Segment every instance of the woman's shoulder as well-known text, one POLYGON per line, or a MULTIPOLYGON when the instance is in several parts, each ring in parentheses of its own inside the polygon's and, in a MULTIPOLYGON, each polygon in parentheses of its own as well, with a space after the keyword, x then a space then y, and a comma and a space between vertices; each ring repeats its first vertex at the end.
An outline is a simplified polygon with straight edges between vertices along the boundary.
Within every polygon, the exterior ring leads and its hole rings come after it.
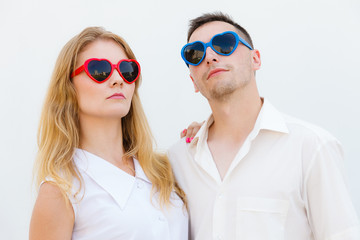
POLYGON ((53 182, 48 181, 41 184, 39 191, 38 196, 35 203, 30 225, 30 240, 33 236, 35 240, 36 239, 46 239, 46 236, 56 236, 57 234, 62 235, 66 234, 71 237, 72 230, 74 222, 74 213, 71 205, 62 193, 60 187, 53 182), (45 232, 43 227, 45 225, 47 226, 45 232), (41 236, 37 235, 41 232, 41 236), (38 236, 42 238, 38 238, 38 236))
POLYGON ((53 181, 44 181, 40 186, 36 202, 40 201, 44 207, 45 206, 48 205, 49 207, 53 206, 55 207, 54 211, 55 211, 59 208, 57 206, 61 207, 64 206, 71 206, 70 202, 68 197, 65 197, 68 195, 64 195, 61 188, 53 181))

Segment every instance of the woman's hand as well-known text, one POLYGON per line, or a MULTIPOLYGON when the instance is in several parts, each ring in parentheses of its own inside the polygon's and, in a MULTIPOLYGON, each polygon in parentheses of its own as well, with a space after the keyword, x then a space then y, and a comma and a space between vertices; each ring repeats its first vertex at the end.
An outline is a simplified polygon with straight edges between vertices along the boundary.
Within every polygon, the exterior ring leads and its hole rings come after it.
POLYGON ((201 127, 204 123, 206 121, 204 121, 200 123, 196 122, 193 122, 185 129, 181 132, 180 136, 181 138, 185 137, 186 142, 189 143, 191 142, 201 127))

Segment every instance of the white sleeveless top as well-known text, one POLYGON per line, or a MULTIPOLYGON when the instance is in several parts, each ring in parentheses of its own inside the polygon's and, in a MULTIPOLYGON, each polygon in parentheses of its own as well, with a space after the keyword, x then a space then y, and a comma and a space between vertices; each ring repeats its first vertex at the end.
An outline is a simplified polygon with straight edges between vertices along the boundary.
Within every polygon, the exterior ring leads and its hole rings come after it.
MULTIPOLYGON (((151 202, 151 189, 152 185, 144 173, 138 161, 134 159, 136 175, 135 178, 105 160, 82 149, 76 149, 74 159, 74 161, 82 177, 83 182, 81 191, 76 198, 70 197, 71 202, 75 213, 75 222, 73 231, 72 240, 108 240, 112 239, 137 240, 184 240, 188 239, 188 215, 179 197, 173 191, 171 195, 171 204, 168 208, 160 209, 155 193, 151 202)), ((79 182, 74 181, 73 191, 76 192, 79 186, 79 182)))

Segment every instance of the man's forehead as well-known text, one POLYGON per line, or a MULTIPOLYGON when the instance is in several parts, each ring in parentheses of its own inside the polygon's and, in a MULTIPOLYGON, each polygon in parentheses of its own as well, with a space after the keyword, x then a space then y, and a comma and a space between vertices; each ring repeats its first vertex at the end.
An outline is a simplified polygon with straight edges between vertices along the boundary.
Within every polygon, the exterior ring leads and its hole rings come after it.
POLYGON ((190 42, 198 41, 209 42, 212 37, 217 34, 222 33, 226 31, 234 31, 238 33, 237 29, 232 25, 228 23, 220 21, 212 21, 214 22, 209 22, 201 26, 194 31, 190 37, 189 42, 190 42))

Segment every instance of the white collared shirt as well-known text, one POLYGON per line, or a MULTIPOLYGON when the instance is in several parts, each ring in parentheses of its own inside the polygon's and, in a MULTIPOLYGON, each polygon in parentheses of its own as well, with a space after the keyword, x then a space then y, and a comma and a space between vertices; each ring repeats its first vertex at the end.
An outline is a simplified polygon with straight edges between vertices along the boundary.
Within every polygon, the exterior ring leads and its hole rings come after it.
POLYGON ((235 157, 223 179, 221 179, 207 144, 208 129, 213 121, 212 116, 205 122, 192 142, 188 144, 182 139, 168 150, 168 154, 178 182, 187 195, 191 227, 190 229, 191 239, 200 240, 209 240, 216 239, 231 240, 235 239, 246 240, 360 240, 360 234, 359 221, 344 182, 343 169, 343 153, 340 143, 332 136, 320 128, 280 113, 266 100, 265 100, 254 127, 235 157))
MULTIPOLYGON (((152 240, 184 240, 188 239, 188 216, 182 202, 175 192, 172 192, 171 199, 172 205, 168 208, 160 209, 156 195, 152 198, 152 203, 150 198, 152 185, 143 171, 138 161, 134 158, 135 171, 136 173, 135 178, 103 159, 84 150, 76 149, 74 159, 75 164, 79 170, 83 183, 81 191, 76 198, 70 198, 75 214, 75 221, 72 238, 74 240, 108 240, 112 239, 141 240, 147 239, 152 240)), ((76 180, 73 189, 74 194, 78 188, 79 184, 76 180)))

